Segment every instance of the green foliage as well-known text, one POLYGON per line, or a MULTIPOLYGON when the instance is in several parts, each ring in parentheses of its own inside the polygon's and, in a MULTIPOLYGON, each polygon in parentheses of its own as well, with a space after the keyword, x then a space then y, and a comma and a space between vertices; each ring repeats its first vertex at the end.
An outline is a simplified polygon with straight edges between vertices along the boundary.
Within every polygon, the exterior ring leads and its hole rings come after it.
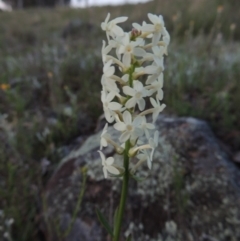
POLYGON ((184 213, 186 210, 187 203, 189 199, 189 197, 187 193, 185 191, 184 174, 182 169, 178 167, 177 162, 177 157, 174 157, 173 164, 173 188, 175 193, 176 201, 177 206, 180 213, 184 213))
POLYGON ((96 210, 97 216, 99 220, 100 224, 101 223, 108 233, 109 234, 110 234, 112 238, 114 236, 113 231, 110 225, 107 220, 98 208, 96 210))

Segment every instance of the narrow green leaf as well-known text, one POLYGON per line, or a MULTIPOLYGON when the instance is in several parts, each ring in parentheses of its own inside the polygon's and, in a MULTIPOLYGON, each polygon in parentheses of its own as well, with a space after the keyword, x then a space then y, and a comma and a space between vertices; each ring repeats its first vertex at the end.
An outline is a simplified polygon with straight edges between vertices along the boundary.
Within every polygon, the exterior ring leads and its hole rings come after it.
POLYGON ((132 235, 130 234, 127 238, 127 240, 125 241, 132 241, 132 235))
POLYGON ((108 222, 104 216, 98 208, 96 208, 96 212, 99 220, 100 222, 111 236, 112 238, 113 236, 113 232, 111 227, 108 222))
POLYGON ((119 207, 117 207, 114 214, 114 236, 115 234, 115 230, 116 228, 115 229, 116 225, 118 219, 118 215, 119 207))

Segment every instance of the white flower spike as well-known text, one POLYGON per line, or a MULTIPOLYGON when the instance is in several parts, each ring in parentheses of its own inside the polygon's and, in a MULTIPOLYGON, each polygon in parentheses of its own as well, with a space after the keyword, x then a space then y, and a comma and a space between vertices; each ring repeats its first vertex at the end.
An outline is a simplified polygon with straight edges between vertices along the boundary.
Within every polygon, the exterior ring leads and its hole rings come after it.
MULTIPOLYGON (((165 27, 162 16, 149 13, 148 17, 151 23, 143 22, 142 25, 133 22, 133 29, 129 32, 125 32, 118 24, 126 21, 128 17, 120 17, 110 20, 110 14, 108 14, 105 20, 101 25, 102 29, 106 32, 107 42, 103 41, 102 50, 103 74, 101 81, 103 88, 101 98, 106 119, 109 123, 113 123, 113 127, 119 132, 118 142, 108 133, 108 124, 106 124, 101 135, 100 146, 100 150, 110 145, 114 147, 117 153, 121 155, 127 153, 129 157, 136 157, 138 160, 137 164, 128 164, 133 166, 132 170, 135 170, 146 162, 150 170, 152 166, 152 160, 154 152, 158 144, 158 130, 154 134, 155 125, 158 115, 162 112, 166 105, 161 103, 163 96, 163 81, 164 61, 170 41, 170 36, 165 27), (150 101, 152 107, 145 108, 150 101), (145 142, 147 137, 148 143, 145 142)), ((102 161, 104 175, 106 179, 109 173, 115 175, 120 174, 120 170, 129 171, 124 169, 124 164, 118 166, 114 165, 114 160, 112 156, 106 159, 103 153, 99 151, 102 161)))

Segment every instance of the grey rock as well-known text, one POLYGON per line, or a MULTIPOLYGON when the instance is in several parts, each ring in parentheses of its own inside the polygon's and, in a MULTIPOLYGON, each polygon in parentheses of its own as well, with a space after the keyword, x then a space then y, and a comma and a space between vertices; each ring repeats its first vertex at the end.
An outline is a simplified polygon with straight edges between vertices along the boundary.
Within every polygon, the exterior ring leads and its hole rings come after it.
MULTIPOLYGON (((144 182, 129 181, 129 193, 124 220, 123 233, 133 233, 134 240, 168 241, 172 240, 177 241, 229 240, 234 241, 240 240, 240 171, 230 160, 222 148, 220 143, 215 137, 206 122, 192 118, 175 118, 161 115, 158 119, 156 125, 160 133, 159 147, 155 150, 153 167, 150 172, 145 165, 138 173, 139 176, 148 176, 144 182)), ((101 131, 89 137, 81 144, 64 157, 47 185, 44 195, 46 203, 43 213, 46 236, 51 240, 78 241, 82 240, 103 241, 110 240, 96 218, 95 210, 97 206, 110 220, 119 201, 120 179, 104 179, 100 159, 98 154, 101 131), (82 177, 79 168, 88 165, 88 176, 86 190, 78 216, 70 233, 64 239, 56 236, 56 218, 59 224, 59 229, 63 232, 69 224, 81 189, 82 177)), ((110 146, 104 149, 105 155, 109 156, 114 155, 116 161, 121 161, 121 156, 114 153, 114 149, 110 146)), ((109 131, 116 141, 119 134, 110 126, 109 131)))

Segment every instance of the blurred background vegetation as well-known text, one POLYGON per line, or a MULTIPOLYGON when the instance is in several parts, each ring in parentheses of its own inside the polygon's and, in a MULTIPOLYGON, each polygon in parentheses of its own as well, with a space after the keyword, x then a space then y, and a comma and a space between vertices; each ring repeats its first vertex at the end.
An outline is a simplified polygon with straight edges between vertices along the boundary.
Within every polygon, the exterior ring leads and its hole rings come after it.
MULTIPOLYGON (((240 87, 239 83, 240 77, 240 4, 238 0, 156 0, 145 4, 97 7, 85 9, 55 8, 29 8, 8 13, 0 12, 0 176, 0 210, 4 210, 5 220, 14 219, 11 229, 11 239, 17 241, 44 240, 39 230, 40 216, 42 205, 41 193, 45 184, 61 158, 68 152, 68 145, 79 136, 87 135, 94 131, 98 117, 102 114, 102 106, 100 100, 100 82, 102 71, 101 50, 102 40, 106 38, 99 25, 110 11, 112 18, 119 16, 130 16, 128 22, 121 25, 126 30, 131 30, 129 23, 147 21, 147 13, 163 14, 167 28, 172 38, 166 63, 164 90, 164 101, 167 105, 165 114, 196 117, 208 121, 214 132, 228 147, 230 156, 240 151, 240 87)), ((8 227, 0 216, 0 226, 8 227)))

